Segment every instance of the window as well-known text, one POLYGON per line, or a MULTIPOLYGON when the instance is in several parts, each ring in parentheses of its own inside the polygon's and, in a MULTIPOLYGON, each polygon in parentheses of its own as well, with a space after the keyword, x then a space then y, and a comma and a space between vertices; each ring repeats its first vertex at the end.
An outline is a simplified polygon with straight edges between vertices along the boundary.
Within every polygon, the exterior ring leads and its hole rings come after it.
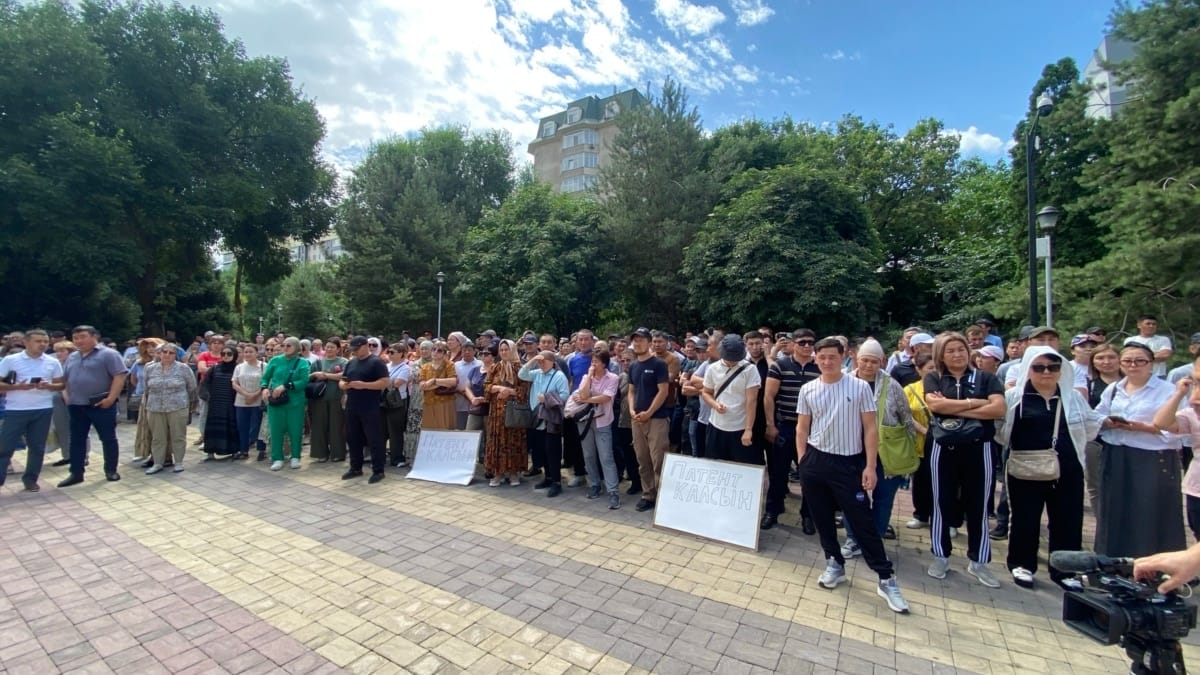
POLYGON ((573 107, 568 109, 567 114, 567 124, 573 124, 579 122, 581 118, 582 114, 581 108, 573 107))
POLYGON ((593 129, 585 129, 574 133, 565 135, 563 139, 562 149, 568 149, 578 145, 593 146, 597 144, 599 140, 597 131, 593 129))
POLYGON ((543 124, 542 131, 542 137, 547 138, 553 136, 556 130, 556 125, 552 120, 543 124))
POLYGON ((561 192, 567 193, 584 191, 593 188, 597 183, 597 177, 593 175, 580 175, 573 176, 563 180, 561 186, 561 192))
POLYGON ((620 105, 615 101, 611 101, 606 104, 605 111, 605 119, 615 118, 620 111, 620 105))
POLYGON ((291 257, 293 262, 302 263, 307 261, 306 252, 306 245, 300 245, 293 248, 291 252, 291 257))
POLYGON ((562 159, 561 170, 565 172, 570 170, 582 168, 594 168, 598 167, 599 154, 595 152, 580 152, 566 156, 562 159))

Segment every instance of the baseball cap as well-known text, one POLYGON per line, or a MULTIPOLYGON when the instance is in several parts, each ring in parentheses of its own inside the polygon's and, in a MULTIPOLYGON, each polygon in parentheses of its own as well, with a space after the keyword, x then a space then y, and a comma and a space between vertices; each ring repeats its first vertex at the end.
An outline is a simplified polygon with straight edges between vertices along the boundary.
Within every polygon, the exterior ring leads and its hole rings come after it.
POLYGON ((981 318, 975 322, 978 325, 986 326, 989 328, 995 328, 996 324, 990 319, 985 317, 981 318))
POLYGON ((1000 348, 993 345, 986 345, 979 349, 979 354, 986 356, 1000 362, 1004 362, 1004 355, 1000 348))
POLYGON ((1021 327, 1018 334, 1018 340, 1027 340, 1031 337, 1034 327, 1030 325, 1026 325, 1021 327))
POLYGON ((359 335, 350 339, 349 345, 352 350, 358 349, 368 344, 368 340, 365 336, 359 335))
POLYGON ((1071 341, 1071 347, 1078 346, 1086 342, 1095 344, 1095 340, 1092 339, 1091 335, 1084 333, 1086 334, 1079 334, 1074 336, 1071 341))
POLYGON ((708 342, 704 337, 700 336, 692 336, 688 341, 694 346, 699 349, 706 349, 708 346, 708 342))
POLYGON ((477 337, 482 337, 487 336, 485 337, 494 338, 498 336, 494 330, 488 329, 479 334, 477 337))
POLYGON ((1048 333, 1050 333, 1057 337, 1061 337, 1058 331, 1052 327, 1048 326, 1039 326, 1034 328, 1030 331, 1029 338, 1033 338, 1048 333))
POLYGON ((531 344, 535 344, 538 342, 538 338, 534 335, 530 334, 525 334, 521 339, 521 343, 531 344))
POLYGON ((1083 332, 1088 334, 1105 336, 1107 333, 1105 329, 1100 326, 1093 326, 1088 328, 1083 332))
POLYGON ((1200 344, 1200 332, 1192 333, 1190 340, 1190 344, 1200 344))
POLYGON ((630 335, 630 339, 641 337, 648 340, 653 338, 650 330, 644 327, 639 327, 633 331, 630 335))
POLYGON ((926 344, 933 344, 935 340, 930 334, 922 332, 914 334, 909 340, 910 347, 914 347, 926 344))

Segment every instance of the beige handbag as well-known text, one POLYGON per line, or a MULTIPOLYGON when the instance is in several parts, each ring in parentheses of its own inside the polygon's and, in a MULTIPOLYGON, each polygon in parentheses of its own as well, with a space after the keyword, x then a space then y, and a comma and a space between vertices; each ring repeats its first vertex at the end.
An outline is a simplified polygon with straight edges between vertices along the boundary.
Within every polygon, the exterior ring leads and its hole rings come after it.
MULTIPOLYGON (((1056 448, 1060 427, 1061 395, 1055 406, 1055 419, 1051 440, 1050 449, 1030 450, 1011 450, 1007 463, 1007 472, 1010 477, 1032 481, 1051 481, 1058 480, 1060 476, 1060 467, 1058 455, 1056 448)), ((1019 407, 1018 416, 1023 413, 1023 400, 1019 407)))

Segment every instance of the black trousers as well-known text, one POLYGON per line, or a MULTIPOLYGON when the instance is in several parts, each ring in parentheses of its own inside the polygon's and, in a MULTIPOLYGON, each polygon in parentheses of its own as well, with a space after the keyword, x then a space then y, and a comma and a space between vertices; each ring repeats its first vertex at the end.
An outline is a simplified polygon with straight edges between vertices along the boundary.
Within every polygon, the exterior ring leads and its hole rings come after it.
POLYGON ((405 452, 405 438, 408 419, 408 399, 404 399, 404 404, 398 408, 381 408, 381 414, 384 433, 389 446, 388 463, 394 466, 407 460, 405 452))
MULTIPOLYGON (((1010 529, 1007 565, 1009 571, 1019 566, 1036 573, 1038 565, 1038 555, 1042 515, 1044 510, 1048 518, 1049 551, 1066 550, 1078 550, 1082 548, 1084 479, 1083 469, 1072 448, 1067 452, 1059 452, 1060 478, 1056 481, 1031 481, 1007 477, 1010 511, 1010 529)), ((1062 573, 1050 567, 1051 578, 1056 580, 1071 575, 1062 573)))
POLYGON ((586 469, 583 457, 582 448, 578 427, 575 423, 569 421, 563 425, 561 461, 574 470, 573 476, 586 476, 586 469))
POLYGON ((527 435, 533 439, 534 461, 535 466, 540 465, 544 466, 546 480, 552 483, 561 483, 561 466, 563 449, 561 433, 549 433, 543 429, 530 429, 527 435))
POLYGON ((532 469, 537 470, 543 469, 543 455, 541 443, 536 435, 536 430, 531 429, 526 432, 526 441, 527 451, 529 455, 532 469))
POLYGON ((911 493, 914 517, 923 521, 928 521, 931 516, 933 506, 931 466, 930 467, 931 445, 930 440, 927 436, 923 455, 918 468, 911 480, 911 493))
POLYGON ((781 420, 777 426, 779 432, 775 442, 769 445, 766 457, 768 484, 765 508, 765 514, 777 516, 785 512, 785 500, 789 490, 789 475, 792 463, 796 458, 795 435, 795 423, 781 420))
POLYGON ((862 473, 866 466, 865 454, 846 456, 830 454, 809 446, 799 464, 801 483, 807 505, 811 513, 826 558, 833 558, 841 565, 845 564, 835 522, 835 511, 841 509, 844 519, 850 523, 868 565, 883 580, 893 576, 894 570, 884 548, 883 541, 876 527, 866 493, 862 488, 862 473))
POLYGON ((369 446, 372 468, 372 472, 382 474, 385 470, 385 445, 381 412, 378 407, 363 411, 346 410, 345 419, 349 462, 351 471, 362 471, 364 464, 364 447, 369 446))
POLYGON ((932 551, 935 556, 948 558, 952 551, 949 528, 955 526, 954 519, 961 513, 968 531, 968 558, 973 562, 988 563, 991 559, 991 553, 988 522, 985 502, 994 478, 992 459, 991 442, 976 442, 946 449, 935 441, 932 445, 931 464, 934 505, 931 522, 932 551))
POLYGON ((755 442, 748 446, 742 444, 741 439, 743 435, 743 431, 724 431, 710 424, 707 429, 706 458, 743 463, 762 466, 765 462, 762 446, 755 442))

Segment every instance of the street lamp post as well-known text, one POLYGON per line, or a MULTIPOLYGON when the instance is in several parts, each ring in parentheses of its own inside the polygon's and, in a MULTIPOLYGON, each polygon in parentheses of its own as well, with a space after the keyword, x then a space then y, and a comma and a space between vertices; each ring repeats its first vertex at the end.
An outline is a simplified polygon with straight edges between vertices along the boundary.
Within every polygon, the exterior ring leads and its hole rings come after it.
POLYGON ((1038 321, 1037 277, 1036 258, 1036 222, 1035 207, 1036 197, 1034 164, 1037 150, 1037 139, 1036 132, 1038 120, 1052 111, 1055 102, 1047 90, 1037 98, 1037 108, 1026 137, 1027 218, 1028 238, 1029 311, 1030 325, 1036 325, 1038 321))
POLYGON ((277 312, 277 331, 282 331, 282 315, 283 307, 281 304, 277 304, 275 308, 276 308, 277 312))
POLYGON ((1061 211, 1053 206, 1045 206, 1036 215, 1037 224, 1043 235, 1037 242, 1037 252, 1039 256, 1044 257, 1045 273, 1045 286, 1046 320, 1045 325, 1053 326, 1052 291, 1052 259, 1051 236, 1061 215, 1061 211))
POLYGON ((263 333, 263 324, 264 320, 262 316, 258 316, 258 333, 263 333))
POLYGON ((436 279, 438 284, 438 295, 437 318, 437 335, 439 338, 443 335, 441 330, 442 324, 443 288, 444 283, 446 276, 444 273, 439 271, 436 275, 436 279))

